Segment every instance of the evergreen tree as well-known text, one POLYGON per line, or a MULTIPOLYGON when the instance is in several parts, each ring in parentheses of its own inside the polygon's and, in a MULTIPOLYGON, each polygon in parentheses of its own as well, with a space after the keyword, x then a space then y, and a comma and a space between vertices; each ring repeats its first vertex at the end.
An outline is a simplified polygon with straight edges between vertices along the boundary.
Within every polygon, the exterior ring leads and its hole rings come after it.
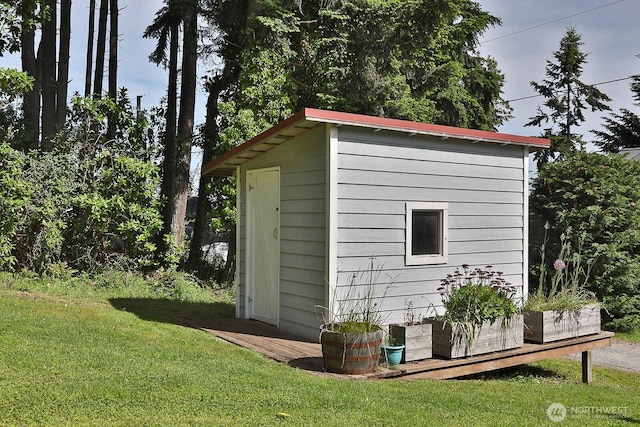
MULTIPOLYGON (((204 144, 216 144, 212 152, 205 147, 205 152, 219 154, 252 137, 304 107, 312 107, 490 130, 496 129, 509 115, 510 108, 501 96, 504 79, 493 59, 481 57, 477 50, 479 37, 488 27, 500 23, 499 19, 482 10, 479 3, 468 0, 435 1, 377 0, 312 0, 304 2, 297 0, 229 0, 204 2, 217 43, 210 48, 223 60, 225 72, 211 80, 222 84, 208 84, 209 90, 215 89, 220 101, 209 100, 215 107, 207 117, 207 128, 216 130, 215 142, 208 137, 204 144), (234 77, 220 80, 222 75, 234 77)), ((226 179, 215 179, 209 187, 220 220, 213 222, 218 231, 233 233, 233 188, 226 179)), ((233 258, 233 246, 228 257, 233 258)))
MULTIPOLYGON (((640 147, 640 116, 637 114, 627 109, 621 109, 619 113, 612 113, 610 117, 604 118, 605 122, 603 126, 607 131, 595 130, 593 132, 598 138, 594 143, 605 152, 618 152, 622 148, 640 147)), ((640 74, 632 77, 632 81, 630 85, 633 93, 634 105, 640 107, 640 74)))
POLYGON ((611 99, 594 86, 583 83, 580 79, 588 55, 581 51, 582 42, 581 36, 574 27, 569 27, 560 41, 559 49, 553 53, 556 62, 547 61, 546 70, 546 78, 540 83, 530 82, 536 92, 545 98, 544 109, 539 106, 536 113, 525 126, 541 126, 548 123, 550 127, 545 127, 542 136, 551 138, 551 148, 535 153, 535 158, 539 167, 558 157, 564 156, 577 148, 583 150, 585 143, 580 135, 574 133, 575 127, 585 121, 584 112, 588 107, 593 111, 601 111, 610 109, 606 104, 611 99))

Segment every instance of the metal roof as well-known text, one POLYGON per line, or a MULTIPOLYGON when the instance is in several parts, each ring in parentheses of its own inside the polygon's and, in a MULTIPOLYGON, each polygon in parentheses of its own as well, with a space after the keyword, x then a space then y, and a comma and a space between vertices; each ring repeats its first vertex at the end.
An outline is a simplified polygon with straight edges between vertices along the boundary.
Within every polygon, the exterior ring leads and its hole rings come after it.
POLYGON ((514 135, 494 132, 423 123, 357 114, 306 108, 292 116, 237 147, 209 162, 202 169, 202 175, 232 175, 238 166, 247 161, 257 157, 287 141, 312 129, 321 124, 329 123, 337 125, 345 125, 378 130, 384 130, 401 132, 411 136, 418 134, 432 136, 440 138, 475 142, 495 143, 501 145, 513 145, 526 146, 532 151, 548 148, 551 140, 543 138, 514 135))
POLYGON ((622 148, 619 153, 625 156, 630 159, 636 160, 640 160, 640 148, 636 147, 632 147, 630 148, 622 148))

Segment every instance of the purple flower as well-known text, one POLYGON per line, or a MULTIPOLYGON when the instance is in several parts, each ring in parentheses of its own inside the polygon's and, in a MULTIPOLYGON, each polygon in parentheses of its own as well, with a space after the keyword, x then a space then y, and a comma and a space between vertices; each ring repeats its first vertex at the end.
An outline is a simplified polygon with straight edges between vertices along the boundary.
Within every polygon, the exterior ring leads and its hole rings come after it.
POLYGON ((566 266, 565 262, 561 259, 556 259, 554 263, 553 262, 553 266, 556 271, 563 270, 566 266))

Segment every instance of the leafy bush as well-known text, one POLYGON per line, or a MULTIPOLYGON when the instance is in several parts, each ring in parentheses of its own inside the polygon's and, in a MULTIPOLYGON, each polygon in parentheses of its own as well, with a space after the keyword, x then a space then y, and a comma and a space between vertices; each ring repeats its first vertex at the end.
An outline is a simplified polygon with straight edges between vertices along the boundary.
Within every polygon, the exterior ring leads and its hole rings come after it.
MULTIPOLYGON (((560 252, 560 237, 568 229, 573 230, 574 236, 585 235, 581 250, 584 259, 594 259, 587 288, 596 294, 597 299, 602 301, 606 310, 603 316, 606 328, 617 330, 628 330, 640 327, 640 214, 640 163, 626 159, 621 156, 578 151, 569 155, 563 160, 554 162, 545 166, 534 181, 531 202, 532 213, 541 221, 550 223, 549 235, 554 243, 547 245, 547 254, 556 254, 560 252)), ((532 261, 532 284, 539 276, 539 270, 532 261)), ((578 239, 571 241, 573 252, 578 250, 578 239)), ((539 245, 536 239, 532 238, 532 245, 539 245)))
POLYGON ((156 248, 153 239, 161 227, 162 223, 159 211, 160 205, 156 195, 156 190, 159 184, 159 175, 156 165, 127 157, 114 156, 104 151, 93 163, 94 179, 83 192, 72 199, 69 225, 65 234, 65 253, 79 268, 90 269, 104 264, 126 266, 121 263, 133 262, 135 267, 151 265, 156 248))
POLYGON ((10 269, 15 267, 17 261, 14 252, 18 232, 22 224, 24 216, 24 211, 31 195, 28 184, 22 178, 21 172, 24 162, 23 156, 18 152, 14 150, 6 143, 0 143, 0 150, 0 269, 10 269))
POLYGON ((157 196, 160 180, 158 167, 148 160, 152 155, 142 137, 144 122, 134 116, 124 92, 118 101, 74 98, 67 127, 57 135, 54 150, 50 152, 33 151, 26 153, 15 152, 7 143, 0 145, 0 208, 4 215, 0 219, 0 269, 25 268, 37 273, 57 276, 66 271, 92 271, 100 269, 123 268, 128 270, 152 267, 156 260, 155 239, 161 227, 160 202, 157 196), (106 118, 109 114, 118 117, 116 137, 108 140, 106 118))
POLYGON ((472 270, 467 264, 462 266, 462 272, 458 269, 441 281, 441 285, 438 289, 441 293, 442 301, 446 311, 444 315, 447 321, 469 323, 478 328, 485 321, 493 322, 501 318, 510 318, 520 311, 511 298, 515 295, 515 288, 502 277, 502 273, 492 271, 489 265, 486 270, 478 268, 472 270))
POLYGON ((20 233, 21 238, 16 244, 15 253, 19 263, 24 268, 31 269, 39 273, 50 273, 51 268, 56 269, 55 265, 64 261, 62 250, 64 237, 63 233, 68 224, 68 215, 71 198, 80 191, 81 184, 76 180, 76 172, 77 164, 67 155, 59 153, 44 153, 32 152, 24 155, 25 161, 22 177, 28 183, 31 193, 28 203, 24 212, 24 219, 20 233))
POLYGON ((519 314, 519 309, 512 299, 516 292, 516 288, 502 277, 502 272, 493 271, 491 266, 487 266, 485 270, 478 268, 472 269, 466 264, 462 264, 462 271, 458 269, 441 280, 441 286, 437 289, 440 293, 445 311, 444 315, 438 317, 441 321, 458 324, 462 338, 466 341, 466 345, 470 348, 480 333, 483 323, 500 321, 503 330, 509 327, 513 316, 519 314))

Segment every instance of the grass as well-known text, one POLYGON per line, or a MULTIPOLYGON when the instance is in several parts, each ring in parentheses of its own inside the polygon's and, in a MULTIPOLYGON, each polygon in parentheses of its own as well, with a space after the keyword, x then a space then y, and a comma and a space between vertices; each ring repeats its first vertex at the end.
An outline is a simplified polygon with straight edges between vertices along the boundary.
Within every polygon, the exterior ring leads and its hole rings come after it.
POLYGON ((620 332, 616 333, 615 338, 633 342, 640 343, 640 330, 636 330, 632 332, 620 332))
POLYGON ((433 381, 427 380, 355 381, 321 378, 267 359, 251 351, 229 344, 211 335, 182 325, 216 316, 233 316, 233 294, 225 290, 193 288, 181 291, 182 298, 166 297, 173 290, 157 290, 132 277, 129 282, 114 280, 116 285, 104 286, 86 279, 55 281, 0 276, 0 425, 280 425, 446 426, 519 425, 552 425, 545 412, 551 403, 561 403, 570 410, 564 425, 623 425, 640 423, 640 408, 634 401, 640 390, 640 375, 594 367, 595 384, 587 386, 580 383, 580 364, 565 360, 552 360, 463 380, 433 381), (613 414, 584 413, 591 408, 612 408, 613 414))

